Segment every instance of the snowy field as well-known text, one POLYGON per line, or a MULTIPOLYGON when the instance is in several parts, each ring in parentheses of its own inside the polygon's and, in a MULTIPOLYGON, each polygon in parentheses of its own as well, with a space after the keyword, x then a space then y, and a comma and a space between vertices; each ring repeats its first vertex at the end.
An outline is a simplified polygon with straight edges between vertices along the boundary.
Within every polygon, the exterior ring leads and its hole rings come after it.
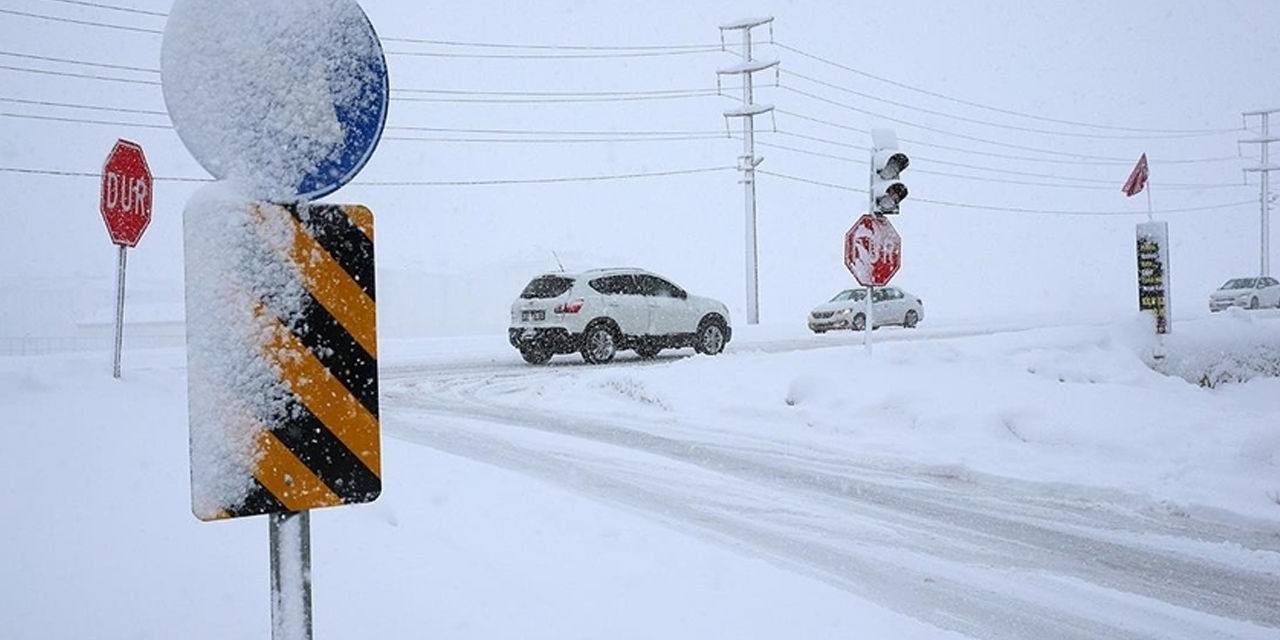
MULTIPOLYGON (((1103 638, 1274 638, 1280 628, 1280 434, 1280 379, 1263 377, 1210 389, 1155 372, 1143 361, 1152 343, 1136 323, 1039 329, 966 327, 877 331, 874 356, 866 357, 855 334, 809 336, 783 329, 746 331, 721 358, 673 356, 590 368, 569 357, 542 368, 524 366, 501 338, 391 342, 384 348, 385 493, 374 505, 317 512, 313 523, 317 637, 744 638, 1103 638)), ((203 525, 190 516, 184 359, 179 349, 127 352, 124 382, 112 382, 106 353, 0 359, 0 409, 18 418, 0 455, 1 518, 6 524, 0 603, 6 638, 261 638, 268 627, 266 525, 262 519, 203 525)), ((1178 324, 1167 361, 1185 364, 1280 347, 1280 315, 1232 313, 1178 324)))

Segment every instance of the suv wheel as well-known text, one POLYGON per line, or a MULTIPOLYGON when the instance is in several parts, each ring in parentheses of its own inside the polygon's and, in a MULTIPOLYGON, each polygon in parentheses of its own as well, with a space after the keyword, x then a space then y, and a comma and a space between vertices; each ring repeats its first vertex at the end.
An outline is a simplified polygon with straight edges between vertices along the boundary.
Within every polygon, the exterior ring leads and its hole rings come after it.
POLYGON ((1259 308, 1259 301, 1256 296, 1251 299, 1250 305, 1248 309, 1255 310, 1259 308))
POLYGON ((553 355, 550 350, 544 348, 530 347, 520 349, 521 355, 525 362, 535 365, 543 365, 550 361, 553 355))
POLYGON ((618 341, 613 331, 606 324, 595 324, 588 328, 585 334, 582 349, 582 355, 585 361, 592 364, 604 364, 612 361, 618 351, 618 341))
POLYGON ((907 328, 915 328, 919 321, 918 313, 914 310, 909 310, 905 316, 903 326, 907 328))
POLYGON ((696 335, 695 350, 699 353, 712 356, 720 354, 724 349, 726 342, 726 332, 723 323, 717 320, 710 320, 703 323, 696 335))
POLYGON ((853 331, 863 331, 866 327, 866 319, 865 314, 859 313, 852 319, 851 327, 853 331))

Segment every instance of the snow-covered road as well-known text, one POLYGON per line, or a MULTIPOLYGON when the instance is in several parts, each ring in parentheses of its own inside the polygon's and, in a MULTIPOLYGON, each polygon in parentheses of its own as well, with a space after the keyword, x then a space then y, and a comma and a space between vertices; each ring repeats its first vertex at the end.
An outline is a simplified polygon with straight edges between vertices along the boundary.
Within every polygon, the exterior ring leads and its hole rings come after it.
MULTIPOLYGON (((1165 501, 1092 483, 1045 482, 1013 478, 897 457, 853 455, 851 449, 770 428, 741 428, 731 423, 770 422, 750 411, 722 414, 724 424, 709 425, 695 412, 672 410, 663 396, 641 386, 627 389, 637 410, 541 395, 546 390, 616 385, 619 370, 651 372, 683 365, 681 358, 602 369, 572 365, 533 368, 503 361, 461 366, 459 362, 402 363, 384 373, 385 428, 392 437, 510 469, 614 505, 620 505, 694 535, 821 579, 854 595, 943 629, 978 638, 1273 638, 1280 633, 1280 530, 1274 522, 1216 509, 1183 509, 1165 501)), ((794 352, 831 347, 846 357, 851 336, 838 341, 799 338, 757 341, 743 348, 756 360, 804 357, 794 352)), ((929 333, 877 332, 883 342, 943 339, 992 332, 958 330, 929 333)), ((696 358, 701 376, 744 363, 696 358)))

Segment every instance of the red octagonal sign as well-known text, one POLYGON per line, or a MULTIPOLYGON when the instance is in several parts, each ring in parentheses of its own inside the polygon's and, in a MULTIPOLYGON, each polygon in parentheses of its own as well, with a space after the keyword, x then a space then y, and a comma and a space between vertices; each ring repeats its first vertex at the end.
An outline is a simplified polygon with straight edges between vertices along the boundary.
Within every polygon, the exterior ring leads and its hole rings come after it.
POLYGON ((845 235, 844 253, 845 265, 863 287, 885 287, 901 267, 901 238, 889 221, 882 216, 863 214, 845 235))
POLYGON ((151 221, 153 196, 153 179, 142 149, 137 143, 119 139, 106 159, 102 174, 100 210, 114 244, 131 247, 136 246, 151 221))

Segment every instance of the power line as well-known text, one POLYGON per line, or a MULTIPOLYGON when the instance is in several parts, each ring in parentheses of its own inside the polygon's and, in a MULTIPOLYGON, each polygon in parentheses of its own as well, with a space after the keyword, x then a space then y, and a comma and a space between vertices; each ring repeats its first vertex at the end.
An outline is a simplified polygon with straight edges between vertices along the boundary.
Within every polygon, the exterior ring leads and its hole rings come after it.
POLYGON ((555 50, 584 51, 628 51, 677 50, 722 51, 727 45, 723 46, 719 43, 708 43, 661 45, 574 45, 552 44, 527 44, 445 40, 399 37, 382 37, 382 41, 445 46, 504 49, 555 50))
POLYGON ((1069 132, 1014 125, 973 118, 930 109, 888 99, 802 74, 783 67, 782 73, 811 83, 867 99, 927 114, 985 126, 1023 132, 1077 138, 1114 140, 1184 139, 1240 133, 1238 129, 1204 132, 1131 135, 1069 132))
POLYGON ((58 3, 111 10, 136 14, 160 17, 167 17, 167 12, 153 11, 134 8, 80 0, 44 0, 47 2, 58 2, 58 3))
POLYGON ((725 52, 717 47, 716 49, 686 49, 663 51, 607 51, 584 53, 565 53, 553 54, 531 53, 486 53, 452 52, 386 51, 387 56, 439 58, 486 59, 521 59, 525 60, 570 59, 640 58, 678 56, 725 52))
POLYGON ((865 77, 911 91, 963 105, 1015 116, 1046 122, 1099 129, 1145 133, 1161 133, 1212 134, 1234 132, 1238 129, 1168 129, 1118 126, 1054 118, 987 105, 924 89, 879 76, 791 46, 782 42, 774 41, 775 46, 798 55, 865 77))
POLYGON ((7 14, 41 20, 113 29, 134 32, 147 33, 159 35, 163 34, 163 30, 108 23, 76 19, 32 13, 4 8, 0 8, 0 14, 7 14))
MULTIPOLYGON (((1011 160, 1066 165, 1093 166, 1130 166, 1135 160, 1109 156, 1092 156, 1080 154, 1062 154, 1070 157, 1083 158, 1078 160, 1050 159, 1000 153, 942 144, 904 137, 899 137, 900 141, 910 144, 965 154, 1011 160)), ((826 126, 869 135, 870 131, 866 129, 783 109, 775 109, 778 113, 826 126)), ((1215 162, 1240 161, 1240 156, 1227 157, 1157 160, 1153 164, 1195 164, 1215 162)), ((853 144, 817 139, 815 140, 829 144, 864 150, 869 148, 853 144)), ((1045 153, 1062 153, 1042 149, 992 142, 990 143, 1045 153)), ((838 103, 830 102, 838 106, 843 106, 838 103)))
MULTIPOLYGON (((1004 177, 973 176, 918 168, 913 165, 910 170, 913 174, 928 175, 962 180, 1002 184, 1080 190, 1117 191, 1116 180, 1091 180, 1040 174, 1044 177, 1056 179, 1083 180, 1094 184, 1083 185, 1077 184, 1038 182, 1014 180, 1004 177)), ((757 142, 761 146, 813 156, 864 165, 868 163, 868 158, 857 158, 820 152, 767 142, 757 142)), ((1218 184, 1161 184, 1161 188, 1171 190, 1195 190, 1249 187, 1243 183, 1232 184, 1226 183, 1218 184)), ((778 134, 788 134, 779 130, 778 134)))
POLYGON ((602 91, 576 90, 542 90, 538 91, 520 90, 504 90, 500 91, 482 90, 426 89, 395 89, 400 93, 476 96, 519 97, 601 97, 662 95, 709 92, 714 93, 720 90, 707 87, 696 87, 698 88, 646 90, 624 90, 602 91))
POLYGON ((166 124, 153 124, 111 121, 29 114, 21 114, 5 112, 0 112, 0 117, 71 123, 130 127, 169 130, 173 129, 172 125, 166 124))
MULTIPOLYGON (((1013 144, 945 130, 867 110, 784 85, 781 89, 821 102, 847 110, 901 124, 923 130, 990 145, 1062 157, 1088 159, 1071 161, 1051 160, 1025 157, 1013 158, 1022 160, 1066 164, 1133 164, 1133 159, 1073 152, 1064 152, 1045 148, 1013 144)), ((1195 164, 1234 161, 1239 161, 1239 156, 1224 157, 1164 160, 1164 164, 1195 164)), ((904 142, 942 148, 941 145, 900 138, 904 142)), ((965 149, 966 153, 979 153, 965 149)))
POLYGON ((586 138, 563 137, 559 138, 470 138, 426 137, 398 136, 384 136, 384 140, 403 142, 423 142, 468 144, 472 143, 517 144, 573 144, 622 142, 624 143, 662 142, 735 139, 720 133, 719 135, 659 136, 646 137, 628 136, 586 138))
MULTIPOLYGON (((526 184, 543 184, 608 181, 677 176, 736 170, 734 166, 711 167, 602 175, 576 176, 566 176, 543 178, 489 179, 479 180, 400 181, 355 181, 350 186, 381 187, 418 187, 477 186, 492 186, 526 184)), ((64 177, 101 178, 101 174, 92 172, 52 170, 11 167, 0 167, 0 172, 33 175, 64 177)), ((153 179, 162 182, 212 182, 212 178, 176 177, 159 176, 153 179)))
POLYGON ((157 69, 132 66, 86 61, 57 57, 5 51, 0 51, 0 55, 18 58, 53 62, 89 66, 110 69, 133 71, 157 74, 161 72, 157 69))
POLYGON ((167 112, 155 110, 137 109, 63 102, 6 97, 0 96, 0 102, 37 106, 44 106, 75 109, 123 113, 149 115, 168 116, 167 112))
POLYGON ((712 167, 606 175, 543 178, 475 180, 440 181, 381 181, 357 183, 352 184, 364 186, 472 186, 563 183, 568 182, 588 182, 688 175, 736 170, 736 166, 719 166, 712 167))
POLYGON ((120 83, 161 86, 160 81, 126 78, 120 78, 71 72, 36 69, 6 65, 0 65, 0 69, 34 74, 85 79, 92 79, 102 81, 107 81, 120 83))
POLYGON ((524 98, 512 97, 432 97, 393 95, 392 100, 403 102, 424 103, 494 104, 570 104, 674 100, 709 97, 720 95, 715 89, 691 91, 680 93, 629 95, 564 97, 528 97, 524 98))
MULTIPOLYGON (((1146 215, 1146 211, 1098 211, 1076 210, 1055 210, 1007 207, 927 199, 912 196, 912 201, 948 207, 1015 213, 1075 216, 1103 216, 1146 215)), ((854 193, 866 194, 868 190, 786 174, 762 170, 757 171, 762 174, 793 181, 854 193)), ((1219 210, 1257 204, 1255 199, 1235 202, 1193 207, 1159 210, 1152 212, 1157 215, 1219 210)))

